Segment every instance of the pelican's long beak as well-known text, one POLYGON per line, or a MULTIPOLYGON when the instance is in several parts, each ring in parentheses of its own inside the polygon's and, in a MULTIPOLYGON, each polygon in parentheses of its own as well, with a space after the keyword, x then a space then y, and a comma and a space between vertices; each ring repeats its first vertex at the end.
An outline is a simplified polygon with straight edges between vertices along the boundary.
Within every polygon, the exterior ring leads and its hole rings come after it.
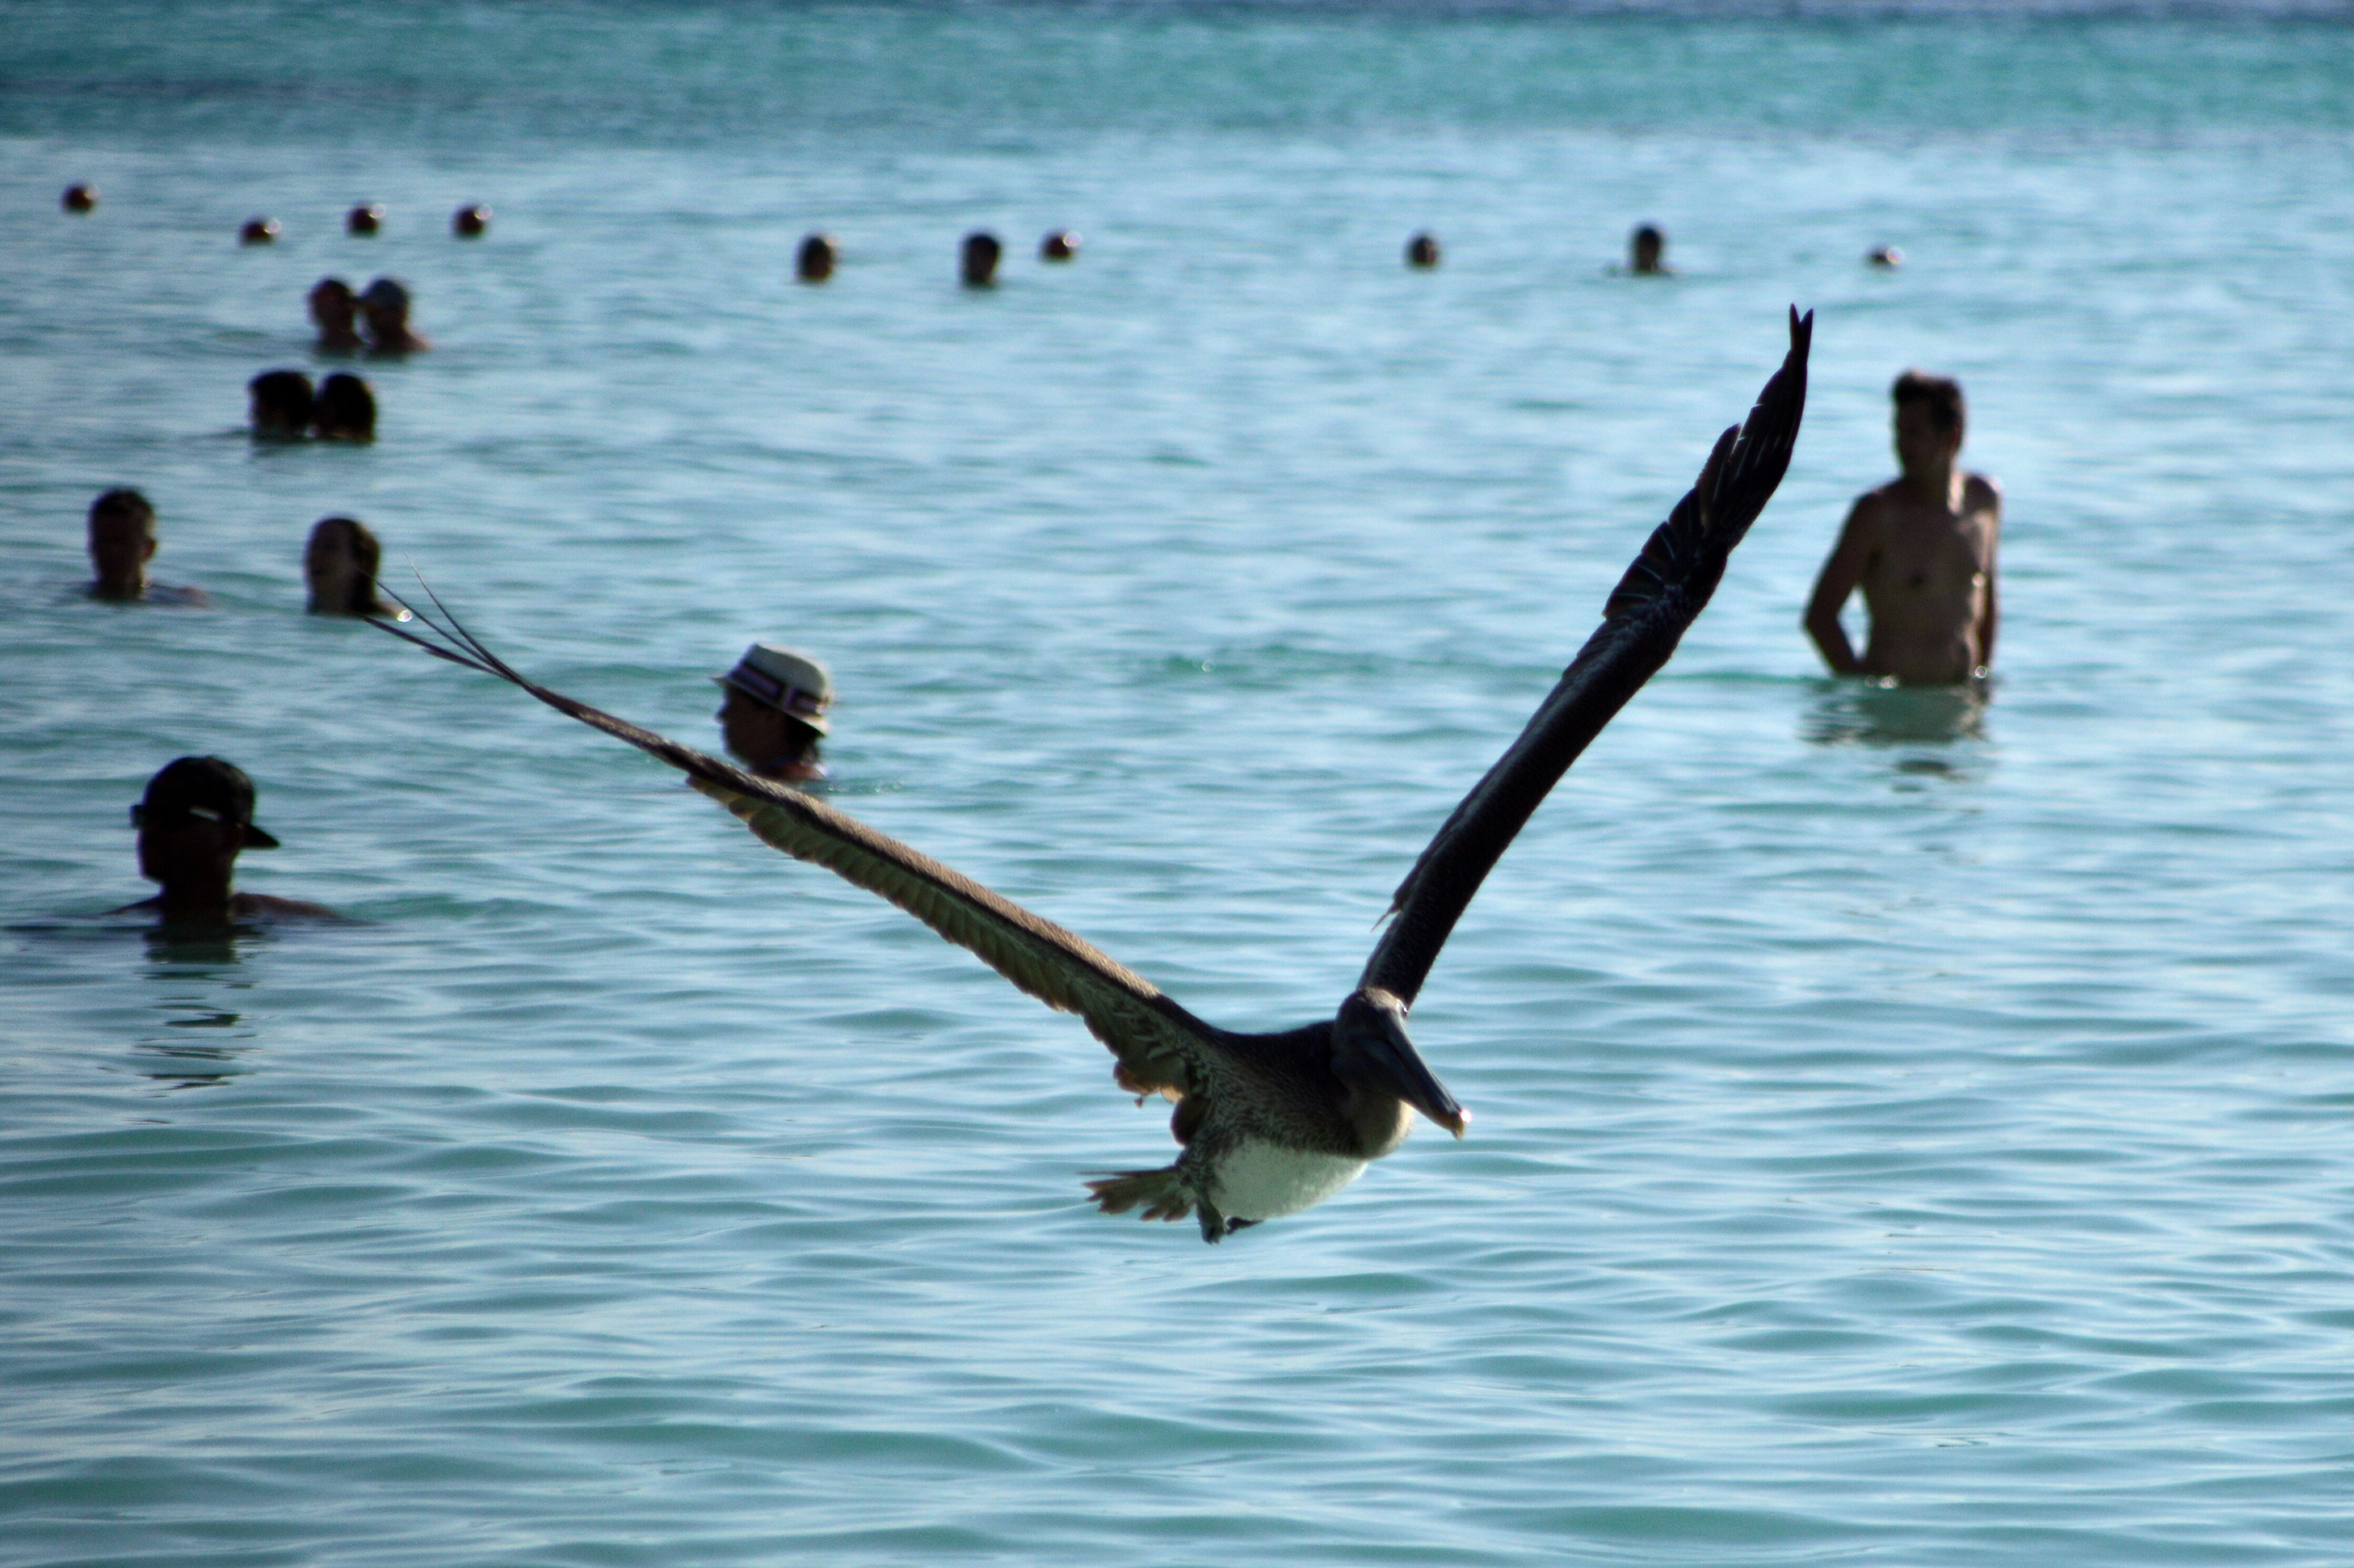
POLYGON ((1368 990, 1356 992, 1340 1009, 1334 1066, 1394 1096, 1460 1139, 1471 1117, 1438 1081, 1418 1054, 1405 1032, 1404 1009, 1387 994, 1368 990))

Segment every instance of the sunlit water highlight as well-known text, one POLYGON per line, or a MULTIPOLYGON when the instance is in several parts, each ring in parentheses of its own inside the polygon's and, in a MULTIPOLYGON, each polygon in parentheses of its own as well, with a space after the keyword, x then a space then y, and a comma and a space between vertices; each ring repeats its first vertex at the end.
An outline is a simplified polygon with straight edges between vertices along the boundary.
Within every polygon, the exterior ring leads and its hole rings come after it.
POLYGON ((2350 1039, 2354 598, 2346 372, 2354 345, 2354 31, 2328 16, 1214 10, 12 7, 0 43, 0 1561, 272 1563, 2329 1563, 2346 1560, 2354 1388, 2350 1039), (526 671, 688 740, 711 737, 709 673, 758 635, 821 651, 841 679, 836 800, 1102 944, 1214 1021, 1271 1027, 1332 1007, 1399 873, 1582 640, 1615 574, 1776 360, 1789 301, 1822 313, 1800 461, 1685 648, 1542 810, 1464 923, 1416 1012, 1426 1053, 1479 1118, 1463 1145, 1425 1132, 1330 1204, 1221 1245, 1088 1212, 1079 1175, 1164 1158, 1162 1118, 1120 1099, 1099 1046, 885 906, 769 852, 634 754, 369 630, 301 615, 301 541, 320 514, 358 514, 526 671), (1914 362, 1958 374, 1972 394, 1970 458, 2008 489, 2000 680, 1986 705, 1823 682, 1795 622, 1848 498, 1887 473, 1885 384, 1914 362), (245 885, 334 903, 361 924, 175 947, 90 918, 138 895, 122 810, 181 751, 240 761, 284 850, 249 859, 245 885), (249 376, 308 357, 301 295, 322 273, 407 278, 435 354, 369 370, 385 412, 373 449, 257 450, 238 433, 249 376), (82 509, 121 482, 161 508, 160 577, 205 586, 214 610, 110 609, 78 598, 82 509), (1010 241, 1002 289, 954 287, 955 238, 987 223, 1010 241), (1641 218, 1671 233, 1672 283, 1604 274, 1641 218), (791 246, 814 227, 841 237, 843 270, 822 291, 790 281, 791 246), (1030 249, 1053 226, 1084 232, 1083 260, 1051 270, 1030 249), (1417 227, 1448 246, 1436 274, 1398 265, 1417 227), (451 207, 492 203, 489 238, 452 241, 451 207), (339 233, 358 199, 389 207, 376 240, 339 233), (237 223, 266 211, 286 238, 240 251, 237 223), (102 191, 87 220, 55 209, 73 179, 102 191))

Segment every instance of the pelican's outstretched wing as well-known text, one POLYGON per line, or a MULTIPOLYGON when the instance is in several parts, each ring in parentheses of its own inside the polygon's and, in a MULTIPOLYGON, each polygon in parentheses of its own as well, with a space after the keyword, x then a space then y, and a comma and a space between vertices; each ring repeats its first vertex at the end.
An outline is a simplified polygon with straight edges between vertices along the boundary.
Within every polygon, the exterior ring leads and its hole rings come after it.
POLYGON ((1803 414, 1813 313, 1802 317, 1791 309, 1791 348, 1742 426, 1723 431, 1696 482, 1653 534, 1606 603, 1603 620, 1519 737, 1451 814, 1393 895, 1394 921, 1370 959, 1360 984, 1387 991, 1410 1007, 1445 941, 1491 868, 1551 789, 1592 739, 1672 654, 1683 632, 1706 606, 1734 548, 1771 497, 1787 468, 1803 414))
POLYGON ((1139 1096, 1165 1091, 1179 1097, 1206 1087, 1216 1068, 1217 1031, 1199 1021, 1141 978, 1075 935, 819 800, 756 776, 553 691, 521 676, 457 622, 435 599, 443 621, 414 611, 440 642, 380 619, 373 623, 452 662, 501 677, 567 715, 623 740, 684 772, 695 788, 724 804, 766 842, 799 859, 817 863, 900 907, 951 942, 969 949, 1022 991, 1059 1011, 1077 1013, 1115 1055, 1119 1084, 1139 1096))

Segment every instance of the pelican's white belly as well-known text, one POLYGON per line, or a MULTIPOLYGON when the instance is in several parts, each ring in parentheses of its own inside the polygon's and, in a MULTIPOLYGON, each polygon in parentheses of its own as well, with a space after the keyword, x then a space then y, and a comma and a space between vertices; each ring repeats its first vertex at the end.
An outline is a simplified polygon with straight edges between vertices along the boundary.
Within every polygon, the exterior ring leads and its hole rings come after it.
POLYGON ((1299 1150, 1249 1139, 1228 1152, 1216 1165, 1214 1202, 1228 1219, 1261 1220, 1290 1214, 1308 1209, 1342 1190, 1363 1170, 1367 1161, 1353 1158, 1299 1150))

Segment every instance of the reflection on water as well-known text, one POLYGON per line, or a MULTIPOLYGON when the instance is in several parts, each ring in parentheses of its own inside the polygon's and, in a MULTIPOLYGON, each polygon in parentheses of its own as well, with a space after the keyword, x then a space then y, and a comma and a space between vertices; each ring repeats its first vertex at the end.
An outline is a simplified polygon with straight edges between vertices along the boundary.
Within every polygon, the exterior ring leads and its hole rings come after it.
POLYGON ((258 929, 227 923, 162 923, 141 933, 149 963, 148 978, 171 988, 161 1002, 166 1033, 136 1042, 136 1071, 175 1090, 217 1086, 242 1074, 240 1064, 255 1033, 239 1012, 223 1008, 218 991, 247 991, 252 982, 239 977, 239 942, 257 939, 258 929))
MULTIPOLYGON (((1802 721, 1804 739, 1818 745, 1859 744, 1886 746, 1947 743, 1984 739, 1984 715, 1991 693, 1988 682, 1946 687, 1904 687, 1863 681, 1825 679, 1802 721)), ((1950 773, 1956 769, 1948 760, 1934 758, 1909 758, 1897 764, 1902 772, 1950 773)))

